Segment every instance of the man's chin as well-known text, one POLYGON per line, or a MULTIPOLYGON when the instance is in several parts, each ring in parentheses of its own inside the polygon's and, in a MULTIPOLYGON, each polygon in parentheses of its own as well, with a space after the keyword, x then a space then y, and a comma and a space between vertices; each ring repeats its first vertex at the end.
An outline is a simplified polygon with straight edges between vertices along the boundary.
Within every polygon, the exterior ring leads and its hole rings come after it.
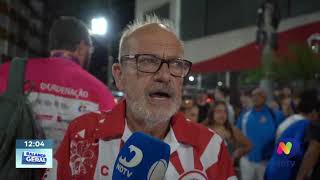
POLYGON ((178 111, 178 108, 172 104, 165 106, 150 106, 148 107, 148 111, 149 111, 152 117, 152 118, 157 119, 160 121, 163 121, 170 120, 173 115, 178 111))
POLYGON ((148 128, 153 128, 161 124, 166 123, 170 121, 170 118, 166 117, 163 117, 159 119, 154 118, 149 120, 145 120, 145 123, 148 128))

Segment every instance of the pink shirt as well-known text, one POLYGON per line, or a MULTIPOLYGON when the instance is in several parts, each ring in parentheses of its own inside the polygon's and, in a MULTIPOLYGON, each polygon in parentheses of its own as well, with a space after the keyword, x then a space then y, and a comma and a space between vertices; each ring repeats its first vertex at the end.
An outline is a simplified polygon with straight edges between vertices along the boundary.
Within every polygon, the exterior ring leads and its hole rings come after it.
MULTIPOLYGON (((81 66, 71 61, 59 58, 38 58, 34 59, 29 59, 27 64, 25 74, 25 80, 29 80, 33 83, 28 83, 25 87, 25 91, 30 91, 30 85, 33 84, 32 90, 28 97, 31 103, 35 118, 42 127, 47 138, 50 138, 54 140, 55 148, 62 140, 69 123, 75 118, 88 112, 111 109, 115 104, 111 91, 101 82, 82 68, 81 66)), ((0 94, 6 90, 9 71, 10 63, 6 63, 0 66, 0 94)))

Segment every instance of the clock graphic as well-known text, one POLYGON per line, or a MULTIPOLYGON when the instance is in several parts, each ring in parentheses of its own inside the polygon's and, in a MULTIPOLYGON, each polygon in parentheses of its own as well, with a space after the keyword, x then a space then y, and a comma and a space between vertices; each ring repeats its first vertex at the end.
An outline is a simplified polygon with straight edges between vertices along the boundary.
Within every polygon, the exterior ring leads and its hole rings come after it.
POLYGON ((16 142, 16 168, 52 168, 53 142, 51 139, 17 139, 16 142))

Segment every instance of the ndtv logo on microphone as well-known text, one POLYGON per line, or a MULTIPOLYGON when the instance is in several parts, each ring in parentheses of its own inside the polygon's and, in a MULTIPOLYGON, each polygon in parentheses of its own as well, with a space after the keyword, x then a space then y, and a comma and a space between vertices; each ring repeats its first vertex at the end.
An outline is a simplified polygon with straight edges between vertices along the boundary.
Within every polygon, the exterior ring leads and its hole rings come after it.
POLYGON ((128 179, 129 178, 132 176, 132 172, 130 172, 128 168, 133 168, 139 165, 141 162, 143 158, 143 154, 141 150, 137 147, 133 145, 130 145, 129 147, 130 153, 134 153, 134 157, 130 160, 128 162, 127 157, 120 156, 119 161, 119 162, 116 167, 117 170, 124 175, 126 175, 128 179))

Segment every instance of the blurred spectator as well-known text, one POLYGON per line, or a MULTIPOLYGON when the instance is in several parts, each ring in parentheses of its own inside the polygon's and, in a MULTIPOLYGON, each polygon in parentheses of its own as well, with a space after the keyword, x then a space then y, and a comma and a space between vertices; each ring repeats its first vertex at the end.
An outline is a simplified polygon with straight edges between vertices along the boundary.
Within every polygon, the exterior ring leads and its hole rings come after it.
POLYGON ((286 97, 291 97, 292 95, 292 91, 290 87, 284 87, 282 90, 282 92, 285 98, 286 97))
POLYGON ((287 117, 295 113, 296 113, 296 107, 293 101, 292 96, 292 92, 291 88, 287 87, 284 87, 282 90, 282 97, 280 102, 281 104, 281 109, 285 116, 287 117))
POLYGON ((320 115, 320 106, 318 103, 318 117, 317 121, 312 122, 307 132, 307 140, 309 141, 309 145, 307 149, 300 167, 299 172, 298 170, 297 180, 303 180, 307 178, 309 174, 311 174, 309 178, 309 180, 318 180, 320 176, 320 115))
MULTIPOLYGON (((305 115, 304 114, 309 111, 310 105, 304 105, 307 103, 306 100, 307 99, 311 99, 315 98, 316 100, 316 95, 311 95, 316 93, 314 93, 306 91, 302 93, 301 94, 298 99, 304 98, 302 102, 299 102, 298 106, 299 108, 298 113, 294 114, 293 114, 285 119, 279 126, 276 133, 276 139, 279 139, 282 134, 288 127, 297 122, 305 119, 305 115), (305 97, 307 96, 312 96, 310 97, 305 97)), ((291 89, 289 92, 288 88, 286 91, 285 89, 283 95, 287 97, 290 95, 291 95, 291 89)), ((293 99, 292 102, 293 104, 293 99)))
POLYGON ((184 112, 186 118, 194 122, 198 122, 199 109, 198 106, 194 105, 190 106, 192 107, 186 107, 182 109, 182 112, 184 112))
POLYGON ((318 160, 319 156, 319 150, 315 150, 318 144, 314 141, 319 135, 319 131, 315 132, 314 130, 311 130, 311 140, 307 138, 308 130, 310 126, 311 122, 316 122, 319 117, 319 102, 316 95, 315 91, 311 90, 306 90, 301 95, 301 101, 298 106, 299 113, 299 117, 294 119, 290 117, 285 120, 278 128, 282 128, 285 123, 287 126, 279 136, 276 144, 283 141, 288 138, 293 139, 291 143, 299 143, 297 144, 293 144, 292 147, 293 148, 299 147, 299 153, 293 154, 294 156, 284 159, 279 155, 277 151, 274 152, 272 157, 268 164, 265 175, 265 180, 278 180, 289 179, 287 180, 295 179, 302 159, 304 155, 309 144, 311 145, 308 149, 306 154, 304 163, 301 170, 300 169, 299 178, 303 178, 307 175, 318 160), (279 164, 286 161, 290 161, 290 165, 285 165, 279 166, 279 164))
POLYGON ((281 95, 281 90, 279 89, 274 89, 273 91, 273 95, 276 99, 280 97, 279 96, 281 95))
MULTIPOLYGON (((70 17, 64 17, 54 22, 50 30, 49 37, 49 48, 51 57, 43 58, 36 58, 28 59, 25 69, 25 80, 30 82, 31 89, 25 86, 25 92, 30 92, 28 97, 31 103, 36 122, 42 127, 44 135, 48 138, 53 139, 54 143, 54 151, 62 140, 69 124, 72 120, 81 115, 93 111, 111 109, 115 103, 112 95, 109 89, 101 82, 86 71, 85 68, 89 62, 92 51, 92 44, 88 29, 80 20, 70 17)), ((0 65, 0 93, 4 92, 7 87, 7 81, 10 63, 6 63, 0 65)))
POLYGON ((252 93, 252 99, 254 107, 249 110, 241 116, 239 118, 237 122, 237 126, 252 143, 253 147, 247 156, 241 158, 240 162, 241 176, 243 180, 262 180, 265 171, 266 163, 269 159, 272 153, 273 149, 276 130, 278 126, 284 118, 283 114, 279 111, 273 110, 266 105, 266 95, 265 91, 261 88, 256 88, 252 93))
POLYGON ((203 92, 198 95, 197 100, 196 102, 199 109, 198 120, 199 123, 203 122, 206 119, 207 115, 210 105, 207 101, 208 97, 207 93, 203 92))
POLYGON ((300 96, 301 92, 297 91, 296 89, 295 91, 293 91, 292 97, 292 101, 295 108, 295 112, 297 112, 297 108, 300 101, 300 96))
POLYGON ((242 156, 249 152, 252 146, 250 141, 246 138, 238 128, 232 125, 231 124, 228 120, 227 108, 227 104, 223 101, 216 101, 213 106, 209 111, 207 120, 205 124, 207 126, 211 129, 213 130, 221 136, 225 141, 230 154, 232 154, 232 155, 235 160, 239 160, 242 156))
POLYGON ((268 103, 270 104, 268 104, 271 109, 277 110, 281 110, 281 101, 283 94, 282 96, 281 90, 277 89, 274 89, 273 92, 273 99, 268 103))
POLYGON ((253 104, 252 106, 251 94, 249 90, 245 90, 245 91, 240 92, 240 96, 239 100, 240 104, 238 106, 234 106, 235 108, 235 120, 236 120, 235 124, 237 124, 237 121, 241 115, 242 116, 245 113, 252 108, 253 104))
POLYGON ((226 87, 218 87, 215 92, 215 100, 224 101, 225 101, 227 105, 228 115, 229 118, 228 119, 231 124, 235 124, 235 113, 234 109, 230 103, 229 102, 229 95, 230 93, 228 88, 226 87))
POLYGON ((182 103, 180 109, 180 111, 184 113, 186 118, 194 122, 198 122, 199 113, 199 109, 194 100, 192 97, 183 97, 182 103))
POLYGON ((244 112, 246 112, 251 109, 253 105, 251 97, 250 91, 245 91, 241 93, 240 97, 240 101, 242 109, 241 111, 244 112))
POLYGON ((253 104, 252 103, 251 95, 250 91, 245 91, 241 92, 240 96, 240 100, 241 108, 239 116, 236 117, 238 118, 244 114, 245 113, 252 108, 253 104))

